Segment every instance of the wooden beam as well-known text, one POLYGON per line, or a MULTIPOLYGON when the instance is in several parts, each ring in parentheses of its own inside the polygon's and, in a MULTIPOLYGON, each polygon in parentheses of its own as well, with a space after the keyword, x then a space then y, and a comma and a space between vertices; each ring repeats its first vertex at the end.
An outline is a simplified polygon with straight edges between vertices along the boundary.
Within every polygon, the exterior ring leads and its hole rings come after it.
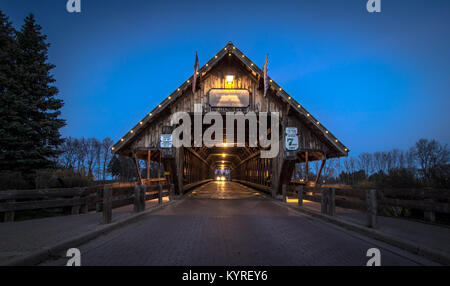
POLYGON ((142 184, 143 183, 141 173, 138 162, 136 157, 136 153, 134 151, 133 154, 133 160, 135 164, 137 174, 138 178, 139 184, 142 184))
POLYGON ((162 156, 162 152, 159 153, 158 169, 158 178, 161 178, 161 170, 162 156))
POLYGON ((258 151, 254 153, 245 159, 241 161, 238 165, 236 165, 233 169, 237 168, 241 165, 254 158, 259 155, 260 155, 260 151, 258 151))
POLYGON ((287 184, 291 181, 293 172, 295 167, 295 160, 290 160, 282 159, 280 163, 272 170, 272 173, 278 178, 274 178, 273 185, 272 184, 273 193, 272 193, 274 197, 275 197, 282 194, 282 188, 283 184, 287 184))
POLYGON ((321 175, 321 173, 326 162, 326 157, 325 155, 321 155, 323 156, 321 165, 318 173, 315 180, 315 184, 317 185, 321 175))
POLYGON ((199 159, 206 165, 210 168, 212 168, 208 162, 204 159, 195 151, 191 148, 185 148, 185 150, 187 150, 199 159))
POLYGON ((103 197, 103 222, 104 224, 108 224, 111 223, 112 219, 112 199, 113 201, 112 194, 112 187, 107 185, 104 186, 103 197))
POLYGON ((308 182, 309 180, 309 152, 306 152, 305 155, 305 182, 308 182))
POLYGON ((150 179, 150 175, 151 175, 150 171, 151 163, 151 150, 148 150, 147 159, 147 179, 150 179))
POLYGON ((178 195, 182 195, 184 191, 184 184, 183 180, 184 164, 185 164, 184 159, 184 151, 188 148, 181 147, 179 148, 175 148, 174 169, 170 171, 173 173, 171 174, 174 179, 175 188, 178 195))

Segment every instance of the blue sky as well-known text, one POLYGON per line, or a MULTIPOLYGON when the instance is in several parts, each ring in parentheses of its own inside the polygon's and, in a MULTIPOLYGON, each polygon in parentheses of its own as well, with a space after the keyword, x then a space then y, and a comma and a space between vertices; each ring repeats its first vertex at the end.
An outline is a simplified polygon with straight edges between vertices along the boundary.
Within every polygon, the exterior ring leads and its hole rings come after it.
POLYGON ((316 117, 356 154, 394 148, 408 148, 421 137, 436 139, 443 143, 450 143, 449 121, 450 117, 450 1, 428 0, 382 0, 382 12, 370 14, 365 9, 367 0, 227 1, 148 1, 82 0, 82 14, 68 14, 65 8, 66 0, 0 0, 0 8, 18 28, 28 13, 33 12, 51 44, 49 59, 57 67, 54 71, 61 97, 65 102, 62 117, 68 120, 68 126, 63 129, 63 136, 110 137, 116 141, 192 74, 196 50, 202 65, 230 41, 261 67, 269 53, 269 75, 316 117))

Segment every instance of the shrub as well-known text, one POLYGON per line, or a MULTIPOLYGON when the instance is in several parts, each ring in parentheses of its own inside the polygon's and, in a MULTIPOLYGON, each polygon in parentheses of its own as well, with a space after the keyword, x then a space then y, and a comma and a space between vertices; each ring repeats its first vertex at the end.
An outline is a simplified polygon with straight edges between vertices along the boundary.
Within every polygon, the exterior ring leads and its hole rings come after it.
POLYGON ((29 189, 33 188, 33 186, 29 181, 24 178, 20 172, 5 171, 1 171, 3 172, 0 172, 0 190, 10 190, 25 189, 29 189))
POLYGON ((36 188, 62 188, 83 187, 88 186, 91 181, 88 176, 83 176, 78 172, 72 169, 59 169, 55 170, 40 170, 36 172, 36 188))

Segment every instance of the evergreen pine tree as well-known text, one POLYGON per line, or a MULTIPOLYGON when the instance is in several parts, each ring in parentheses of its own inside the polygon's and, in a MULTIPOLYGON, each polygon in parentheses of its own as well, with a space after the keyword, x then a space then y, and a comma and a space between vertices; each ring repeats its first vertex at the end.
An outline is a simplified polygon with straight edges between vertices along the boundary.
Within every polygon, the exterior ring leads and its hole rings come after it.
POLYGON ((118 157, 119 156, 113 156, 108 165, 107 169, 108 173, 112 173, 110 174, 115 178, 117 178, 121 176, 121 163, 118 157))
POLYGON ((15 145, 12 149, 16 161, 11 163, 10 169, 21 171, 26 174, 30 174, 36 170, 51 167, 55 158, 60 152, 56 149, 63 141, 59 130, 65 125, 65 121, 59 118, 63 104, 62 100, 56 98, 58 90, 53 84, 55 80, 50 72, 55 66, 47 62, 49 44, 46 43, 46 36, 41 33, 41 28, 35 21, 34 16, 31 14, 25 18, 25 22, 20 31, 16 33, 19 50, 16 65, 17 71, 16 75, 19 87, 12 112, 16 115, 15 120, 8 123, 15 127, 15 145))
POLYGON ((19 52, 18 46, 15 37, 16 32, 9 21, 7 16, 0 10, 0 171, 11 170, 15 170, 19 156, 17 142, 21 139, 19 135, 21 127, 21 116, 17 104, 20 91, 20 86, 18 79, 17 59, 19 52))

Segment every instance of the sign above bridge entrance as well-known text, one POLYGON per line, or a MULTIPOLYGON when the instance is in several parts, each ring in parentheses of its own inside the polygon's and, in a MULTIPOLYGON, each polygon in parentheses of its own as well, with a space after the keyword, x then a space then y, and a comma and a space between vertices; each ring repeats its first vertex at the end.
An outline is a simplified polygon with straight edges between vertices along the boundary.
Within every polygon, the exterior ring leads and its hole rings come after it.
POLYGON ((172 135, 170 134, 161 134, 160 139, 160 147, 163 148, 172 148, 173 144, 172 143, 172 135))
POLYGON ((286 150, 290 151, 294 151, 298 150, 299 146, 299 142, 297 134, 298 131, 297 128, 293 127, 287 127, 286 130, 286 135, 285 144, 286 150))
POLYGON ((240 108, 249 106, 249 91, 245 89, 211 89, 209 93, 209 103, 211 107, 233 107, 240 108))
POLYGON ((286 135, 297 135, 298 129, 295 127, 287 127, 286 130, 286 135))

